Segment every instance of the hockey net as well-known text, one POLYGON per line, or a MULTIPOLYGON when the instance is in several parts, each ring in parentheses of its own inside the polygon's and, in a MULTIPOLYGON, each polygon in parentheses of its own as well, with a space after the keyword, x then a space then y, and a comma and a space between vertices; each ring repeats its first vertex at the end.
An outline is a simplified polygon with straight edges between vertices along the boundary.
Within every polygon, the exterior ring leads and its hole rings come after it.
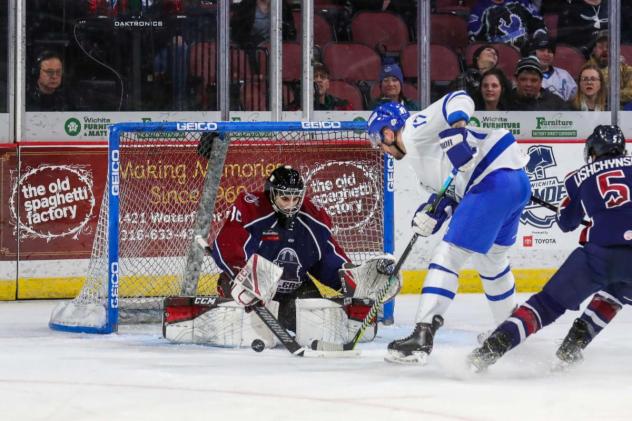
POLYGON ((306 131, 304 123, 285 124, 263 123, 218 123, 224 151, 213 145, 213 154, 208 160, 198 154, 198 144, 205 131, 167 130, 177 123, 160 126, 151 132, 147 124, 122 126, 110 136, 108 184, 104 193, 85 283, 76 299, 59 304, 51 316, 50 327, 57 330, 105 333, 116 331, 118 323, 158 322, 162 315, 163 297, 177 295, 214 295, 219 271, 211 258, 202 256, 194 240, 195 234, 203 235, 211 244, 236 198, 241 192, 262 190, 266 178, 278 165, 288 164, 300 171, 306 181, 307 194, 331 216, 334 235, 354 262, 359 263, 385 250, 385 165, 383 155, 371 147, 361 122, 346 123, 356 130, 345 130, 345 123, 318 128, 321 123, 309 123, 306 131))

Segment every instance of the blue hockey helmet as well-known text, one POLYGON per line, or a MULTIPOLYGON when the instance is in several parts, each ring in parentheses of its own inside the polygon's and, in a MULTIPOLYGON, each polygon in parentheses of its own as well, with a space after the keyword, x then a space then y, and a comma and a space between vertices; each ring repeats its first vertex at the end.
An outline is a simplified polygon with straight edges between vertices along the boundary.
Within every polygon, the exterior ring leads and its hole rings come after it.
POLYGON ((584 151, 584 156, 586 163, 591 162, 592 159, 604 156, 618 156, 625 155, 626 148, 625 145, 625 137, 621 129, 616 125, 599 125, 594 130, 592 134, 586 140, 584 151))
POLYGON ((404 127, 406 121, 410 116, 410 114, 402 104, 395 102, 387 102, 375 108, 368 121, 368 131, 369 137, 373 146, 376 147, 383 141, 383 135, 382 130, 385 128, 389 128, 395 132, 404 127))

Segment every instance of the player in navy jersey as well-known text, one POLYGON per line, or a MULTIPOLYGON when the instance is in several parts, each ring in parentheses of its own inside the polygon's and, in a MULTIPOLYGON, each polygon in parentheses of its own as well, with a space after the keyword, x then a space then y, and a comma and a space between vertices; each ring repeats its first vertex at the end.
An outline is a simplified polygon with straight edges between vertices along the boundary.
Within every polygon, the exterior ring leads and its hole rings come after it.
POLYGON ((446 233, 433 254, 424 283, 415 321, 415 328, 411 336, 389 343, 387 360, 392 362, 424 364, 432 350, 435 332, 443 323, 443 317, 457 292, 459 272, 470 258, 481 276, 483 286, 495 323, 499 323, 509 315, 514 307, 515 284, 508 257, 509 250, 515 242, 520 216, 531 195, 530 183, 523 168, 528 161, 512 134, 504 129, 490 130, 467 126, 474 109, 474 101, 463 91, 455 91, 446 95, 423 110, 411 115, 398 103, 386 103, 377 108, 369 119, 369 135, 382 150, 397 159, 405 159, 414 170, 421 185, 435 193, 440 191, 444 182, 453 171, 457 170, 452 190, 442 198, 434 211, 427 211, 427 204, 433 203, 436 198, 434 194, 418 208, 413 220, 413 229, 418 235, 426 237, 435 234, 446 220, 450 219, 446 233))
POLYGON ((338 271, 349 259, 332 235, 330 218, 323 209, 316 206, 305 194, 304 182, 299 172, 288 166, 279 166, 268 178, 263 192, 246 192, 239 195, 227 220, 213 243, 212 257, 223 272, 218 283, 218 293, 224 297, 230 297, 231 282, 245 264, 250 256, 256 253, 281 267, 283 271, 274 299, 280 303, 279 320, 287 329, 294 330, 295 324, 294 298, 321 298, 320 294, 309 275, 337 291, 342 287, 338 271))
MULTIPOLYGON (((473 370, 480 371, 494 363, 509 350, 517 346, 530 335, 553 322, 567 310, 577 310, 584 299, 601 290, 598 296, 611 296, 620 303, 631 301, 632 292, 632 156, 626 156, 624 135, 618 126, 599 125, 586 141, 585 152, 586 165, 568 175, 565 180, 567 195, 558 206, 557 223, 563 231, 571 231, 577 228, 585 216, 590 217, 592 224, 585 230, 584 245, 575 249, 540 292, 532 296, 492 333, 479 348, 475 349, 467 358, 473 370)), ((563 361, 571 362, 577 359, 577 352, 595 337, 588 324, 576 321, 557 354, 563 361)), ((601 307, 601 313, 607 320, 614 316, 598 299, 593 308, 601 307)))

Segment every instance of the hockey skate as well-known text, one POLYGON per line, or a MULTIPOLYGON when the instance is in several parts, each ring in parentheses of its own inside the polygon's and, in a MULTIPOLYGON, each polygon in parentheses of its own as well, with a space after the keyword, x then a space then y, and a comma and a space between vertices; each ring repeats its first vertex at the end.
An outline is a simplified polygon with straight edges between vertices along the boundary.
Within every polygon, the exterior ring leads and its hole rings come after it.
POLYGON ((476 349, 469 354, 467 360, 469 367, 475 372, 481 372, 486 370, 489 366, 493 364, 505 354, 510 348, 511 344, 510 339, 507 334, 501 331, 497 331, 493 333, 486 339, 481 347, 476 349))
POLYGON ((559 366, 553 368, 563 369, 571 365, 579 363, 583 360, 582 350, 587 346, 591 339, 588 325, 583 319, 577 318, 555 354, 559 360, 559 366))
POLYGON ((391 342, 388 346, 388 353, 385 359, 388 362, 403 364, 416 364, 425 365, 428 357, 432 350, 434 336, 436 332, 443 324, 443 318, 439 315, 434 315, 431 323, 417 323, 413 332, 408 337, 391 342))

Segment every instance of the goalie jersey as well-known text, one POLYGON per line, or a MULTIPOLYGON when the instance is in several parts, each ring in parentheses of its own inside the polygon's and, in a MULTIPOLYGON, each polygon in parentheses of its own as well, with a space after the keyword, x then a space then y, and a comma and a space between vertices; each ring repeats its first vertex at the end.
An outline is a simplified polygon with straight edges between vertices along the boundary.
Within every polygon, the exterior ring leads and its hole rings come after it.
POLYGON ((212 255, 219 268, 233 279, 252 254, 256 253, 282 267, 283 273, 277 289, 277 294, 292 294, 304 282, 309 280, 308 273, 324 284, 336 290, 341 288, 338 271, 345 262, 351 262, 332 235, 330 218, 324 210, 318 207, 306 196, 300 210, 287 227, 278 223, 277 215, 264 192, 250 193, 246 192, 239 195, 213 245, 212 255))
POLYGON ((560 203, 558 211, 558 225, 564 232, 573 230, 579 226, 585 214, 591 219, 592 224, 583 231, 580 239, 581 243, 590 242, 601 246, 632 245, 632 156, 623 156, 614 158, 598 160, 584 166, 568 175, 565 180, 567 195, 560 203))
MULTIPOLYGON (((406 150, 406 157, 416 173, 423 188, 436 192, 440 190, 444 181, 452 171, 452 164, 440 146, 439 133, 444 130, 450 128, 452 124, 460 120, 469 121, 474 111, 474 101, 463 91, 456 91, 446 95, 423 110, 408 118, 404 127, 403 138, 406 150)), ((470 188, 477 184, 488 174, 499 168, 516 169, 524 168, 530 158, 523 152, 510 132, 504 129, 484 129, 468 126, 467 143, 476 150, 475 165, 471 170, 458 173, 454 181, 456 199, 460 200, 470 188)))

